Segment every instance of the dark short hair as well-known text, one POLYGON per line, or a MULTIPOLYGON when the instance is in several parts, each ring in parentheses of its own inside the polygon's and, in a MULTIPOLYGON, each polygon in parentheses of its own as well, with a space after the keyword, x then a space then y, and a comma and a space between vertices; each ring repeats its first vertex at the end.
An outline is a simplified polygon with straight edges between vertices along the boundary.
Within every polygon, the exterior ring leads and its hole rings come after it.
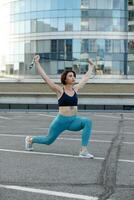
POLYGON ((72 72, 73 73, 75 78, 76 78, 76 74, 75 71, 71 70, 65 70, 61 75, 61 83, 64 85, 66 85, 66 80, 65 82, 67 74, 70 72, 72 72))

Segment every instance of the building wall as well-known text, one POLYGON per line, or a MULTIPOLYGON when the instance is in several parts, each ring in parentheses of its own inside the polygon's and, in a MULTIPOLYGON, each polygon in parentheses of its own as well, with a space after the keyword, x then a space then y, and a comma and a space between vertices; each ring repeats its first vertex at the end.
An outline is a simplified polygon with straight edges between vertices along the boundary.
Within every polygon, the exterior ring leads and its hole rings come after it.
POLYGON ((134 2, 133 0, 129 0, 128 3, 128 32, 129 30, 128 37, 128 73, 129 75, 134 74, 134 2))
POLYGON ((10 35, 9 52, 6 56, 5 61, 5 69, 2 68, 2 75, 15 76, 31 77, 37 74, 36 69, 29 70, 29 66, 35 53, 40 54, 41 58, 41 63, 47 73, 55 76, 60 73, 65 69, 72 68, 79 74, 84 74, 87 69, 87 58, 90 57, 94 60, 96 67, 95 74, 101 78, 107 77, 111 78, 115 77, 119 78, 125 75, 134 75, 133 64, 133 49, 131 44, 133 40, 129 40, 129 56, 128 53, 128 3, 126 0, 68 0, 18 0, 14 1, 9 0, 8 3, 4 3, 2 6, 9 10, 10 20, 6 22, 10 28, 10 35), (127 64, 127 58, 129 58, 128 67, 127 64))

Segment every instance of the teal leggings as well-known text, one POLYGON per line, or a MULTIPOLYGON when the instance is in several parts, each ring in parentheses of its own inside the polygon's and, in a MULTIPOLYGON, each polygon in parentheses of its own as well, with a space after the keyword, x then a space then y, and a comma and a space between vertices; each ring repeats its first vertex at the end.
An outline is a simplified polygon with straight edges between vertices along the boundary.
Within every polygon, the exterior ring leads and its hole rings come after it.
POLYGON ((92 121, 87 118, 76 116, 65 116, 58 114, 54 120, 52 122, 50 126, 48 135, 46 136, 33 136, 32 139, 32 143, 44 144, 48 145, 52 144, 61 133, 66 130, 73 131, 79 131, 83 129, 82 134, 82 146, 87 146, 88 144, 89 139, 91 134, 92 125, 92 121))

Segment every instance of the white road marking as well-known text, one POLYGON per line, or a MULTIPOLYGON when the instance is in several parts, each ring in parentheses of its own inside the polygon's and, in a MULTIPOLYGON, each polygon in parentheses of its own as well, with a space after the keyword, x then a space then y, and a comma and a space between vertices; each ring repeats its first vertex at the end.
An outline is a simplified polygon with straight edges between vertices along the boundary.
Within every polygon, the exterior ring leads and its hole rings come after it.
MULTIPOLYGON (((71 158, 76 158, 83 159, 85 158, 81 158, 77 155, 65 154, 51 153, 40 152, 28 151, 19 150, 7 149, 0 149, 1 152, 17 153, 26 154, 32 154, 39 155, 54 156, 64 157, 71 158)), ((121 162, 134 163, 134 160, 119 159, 118 161, 121 162)), ((94 157, 93 161, 94 160, 104 160, 104 158, 102 157, 94 157)))
POLYGON ((107 117, 115 119, 120 119, 122 117, 118 116, 119 117, 115 116, 109 115, 95 114, 95 116, 100 117, 106 117, 107 119, 107 117))
MULTIPOLYGON (((109 115, 95 114, 95 116, 100 117, 106 117, 107 119, 107 117, 115 119, 121 119, 121 116, 117 116, 119 117, 115 116, 109 115)), ((124 115, 124 120, 132 120, 133 122, 134 118, 126 117, 124 115)))
MULTIPOLYGON (((81 138, 71 138, 62 137, 58 138, 58 139, 70 141, 81 141, 81 138)), ((111 141, 107 140, 97 140, 93 139, 95 140, 90 140, 91 142, 98 143, 111 143, 111 141)), ((134 142, 123 142, 123 144, 127 144, 134 145, 134 142)))
POLYGON ((133 163, 134 163, 134 160, 129 160, 123 159, 119 159, 120 162, 133 163))
POLYGON ((37 189, 28 187, 21 186, 11 185, 4 185, 0 184, 0 188, 3 188, 12 190, 23 191, 32 193, 43 194, 51 196, 56 196, 61 197, 74 199, 89 200, 98 200, 98 198, 97 197, 93 197, 89 196, 76 194, 63 192, 53 191, 41 189, 37 189))
MULTIPOLYGON (((76 138, 64 137, 60 136, 62 137, 57 138, 58 140, 71 141, 81 141, 81 138, 76 138)), ((6 134, 0 134, 0 137, 17 137, 24 138, 28 135, 20 135, 6 134)), ((109 140, 99 140, 93 139, 95 140, 91 139, 90 141, 96 143, 111 143, 111 141, 109 140)), ((123 142, 123 144, 134 145, 134 142, 123 142)))
POLYGON ((1 119, 6 119, 10 120, 10 118, 6 117, 0 116, 1 119))
POLYGON ((52 117, 56 117, 58 115, 54 115, 42 114, 37 114, 41 116, 52 117))

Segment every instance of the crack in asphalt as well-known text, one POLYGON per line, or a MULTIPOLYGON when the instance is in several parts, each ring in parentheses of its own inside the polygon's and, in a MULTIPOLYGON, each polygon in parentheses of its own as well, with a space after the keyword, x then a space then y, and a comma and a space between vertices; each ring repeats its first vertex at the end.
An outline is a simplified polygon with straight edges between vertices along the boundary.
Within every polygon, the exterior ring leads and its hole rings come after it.
POLYGON ((102 168, 101 168, 98 180, 98 183, 104 188, 104 192, 99 196, 99 200, 105 200, 109 198, 114 192, 116 187, 116 178, 117 168, 118 160, 122 143, 124 138, 124 124, 123 115, 121 115, 121 120, 119 120, 117 128, 117 132, 115 137, 113 139, 111 143, 110 147, 107 152, 106 156, 102 164, 102 168))

